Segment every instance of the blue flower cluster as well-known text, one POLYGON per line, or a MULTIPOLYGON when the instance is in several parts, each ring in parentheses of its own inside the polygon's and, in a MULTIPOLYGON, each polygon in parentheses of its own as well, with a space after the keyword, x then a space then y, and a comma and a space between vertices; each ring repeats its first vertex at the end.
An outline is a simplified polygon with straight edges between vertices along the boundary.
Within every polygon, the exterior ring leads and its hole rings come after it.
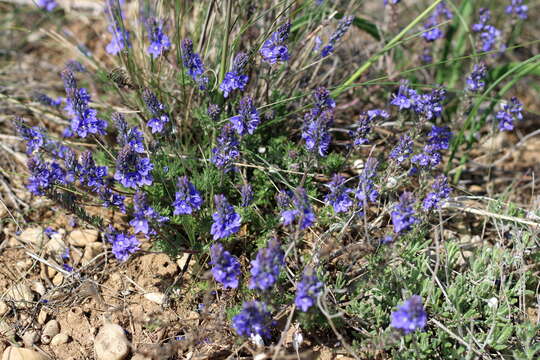
MULTIPOLYGON (((442 159, 441 151, 448 149, 450 141, 452 137, 452 133, 448 127, 438 127, 433 125, 428 137, 428 142, 424 147, 422 152, 412 157, 411 161, 422 169, 430 169, 434 168, 441 163, 442 159)), ((412 172, 416 174, 418 168, 414 167, 412 172)))
POLYGON ((374 110, 369 110, 361 114, 357 123, 357 127, 354 131, 350 131, 350 136, 353 137, 353 142, 354 146, 357 146, 367 144, 369 141, 367 137, 371 131, 371 125, 373 121, 377 118, 387 119, 390 117, 389 113, 384 110, 376 109, 374 110))
POLYGON ((238 288, 239 276, 241 275, 240 264, 237 258, 224 249, 223 245, 219 243, 215 243, 210 249, 211 263, 212 267, 211 271, 215 280, 220 283, 226 288, 238 288))
POLYGON ((30 174, 27 187, 33 195, 45 195, 45 192, 51 189, 55 185, 62 185, 66 184, 66 173, 58 163, 42 161, 38 156, 29 157, 27 164, 30 174))
POLYGON ((222 128, 220 136, 217 137, 217 146, 212 149, 212 153, 211 162, 226 173, 235 167, 233 163, 240 155, 239 148, 239 141, 231 124, 227 124, 222 128))
POLYGON ((153 207, 149 206, 146 194, 140 191, 138 191, 133 198, 133 203, 134 207, 133 218, 129 223, 134 229, 135 234, 141 233, 148 237, 156 234, 156 232, 150 225, 151 222, 155 222, 159 224, 169 221, 169 217, 162 216, 156 211, 155 211, 153 207))
POLYGON ((110 224, 105 236, 108 242, 112 244, 112 252, 116 259, 122 262, 126 261, 130 256, 132 254, 136 252, 140 249, 140 243, 134 235, 128 235, 124 233, 118 232, 110 224))
POLYGON ((291 25, 290 23, 286 23, 278 28, 264 43, 260 50, 260 53, 264 60, 270 64, 274 64, 277 62, 286 62, 289 58, 289 52, 287 47, 284 43, 286 42, 288 38, 291 25))
POLYGON ((150 44, 148 48, 148 52, 153 58, 157 58, 166 51, 170 49, 171 43, 167 35, 163 31, 163 23, 159 19, 153 18, 147 19, 147 28, 150 44))
POLYGON ((50 12, 54 10, 58 5, 56 1, 54 0, 37 0, 36 3, 36 5, 42 9, 47 11, 50 12))
POLYGON ((200 194, 192 183, 189 181, 187 176, 183 176, 178 179, 177 186, 177 190, 175 194, 175 200, 172 205, 174 206, 174 215, 183 215, 187 214, 190 215, 194 212, 200 209, 203 203, 203 200, 200 194))
POLYGON ((393 211, 391 213, 391 217, 395 233, 401 235, 411 230, 413 225, 417 224, 418 220, 415 216, 415 212, 413 208, 415 201, 414 195, 410 192, 405 192, 401 194, 399 201, 395 206, 393 211))
POLYGON ((407 159, 408 159, 413 152, 413 143, 412 138, 408 135, 404 135, 400 137, 397 145, 391 150, 389 157, 395 161, 399 164, 403 163, 407 159))
POLYGON ((35 92, 33 96, 34 100, 44 105, 52 107, 57 108, 62 104, 62 97, 59 97, 55 100, 51 98, 45 94, 39 92, 35 92))
POLYGON ((496 118, 499 122, 499 129, 502 131, 512 131, 514 128, 514 120, 523 120, 522 110, 523 112, 523 106, 516 97, 512 97, 509 102, 505 102, 501 103, 501 110, 496 113, 496 118))
POLYGON ((446 176, 440 174, 435 180, 432 186, 433 191, 427 194, 423 202, 423 208, 427 211, 440 208, 442 202, 444 202, 449 196, 451 192, 451 189, 448 183, 446 176))
POLYGON ((122 184, 124 187, 136 189, 145 185, 151 185, 153 182, 153 177, 151 173, 153 169, 153 165, 148 157, 143 157, 129 145, 125 145, 118 154, 116 161, 116 171, 114 175, 114 179, 122 184))
POLYGON ((316 217, 309 202, 309 200, 305 189, 301 188, 297 188, 294 192, 281 190, 277 197, 278 204, 281 209, 281 216, 283 225, 287 226, 293 224, 296 220, 302 231, 315 223, 316 217))
POLYGON ((450 20, 454 17, 451 12, 446 5, 447 4, 443 1, 438 4, 432 14, 424 24, 424 28, 426 29, 422 35, 427 42, 432 42, 442 37, 443 33, 439 26, 438 26, 441 18, 445 18, 446 20, 450 20))
POLYGON ((412 109, 417 114, 423 118, 430 120, 441 116, 443 108, 441 102, 446 98, 446 92, 444 89, 440 88, 435 89, 428 94, 420 94, 415 90, 410 88, 407 81, 402 81, 397 94, 394 94, 390 104, 396 106, 401 110, 406 109, 412 109))
POLYGON ((328 90, 322 86, 314 90, 313 97, 315 101, 315 106, 309 112, 305 114, 302 133, 302 137, 306 143, 306 149, 310 152, 317 153, 321 156, 326 156, 329 150, 331 139, 329 129, 334 121, 334 115, 335 101, 331 98, 328 90))
POLYGON ((123 21, 124 17, 121 5, 123 5, 124 0, 107 0, 106 2, 105 11, 110 23, 108 29, 112 36, 111 42, 106 47, 107 54, 116 55, 124 49, 124 48, 131 47, 130 34, 125 28, 123 21))
POLYGON ((249 96, 244 96, 240 101, 238 110, 239 114, 234 116, 229 119, 233 127, 240 136, 247 134, 245 133, 253 134, 260 122, 259 114, 256 108, 253 103, 253 99, 249 96))
POLYGON ((354 16, 345 16, 339 23, 335 32, 331 36, 327 44, 322 48, 321 53, 321 57, 326 57, 330 55, 334 52, 335 48, 335 44, 344 36, 349 29, 354 19, 354 16))
POLYGON ((249 79, 248 75, 245 74, 245 69, 249 59, 247 53, 240 52, 235 56, 231 70, 225 74, 225 76, 219 88, 225 98, 226 98, 235 90, 244 91, 249 79))
POLYGON ((118 132, 117 137, 117 142, 121 147, 128 146, 137 153, 144 153, 145 149, 144 148, 143 140, 144 138, 142 133, 138 127, 129 127, 122 114, 118 113, 111 115, 118 132))
POLYGON ((251 261, 252 268, 251 273, 252 276, 249 283, 249 289, 258 289, 264 291, 269 290, 277 281, 281 268, 284 264, 284 253, 277 238, 271 238, 268 243, 266 248, 260 249, 256 255, 256 259, 251 261))
POLYGON ((225 238, 239 231, 242 218, 229 203, 224 195, 214 195, 214 203, 216 211, 212 216, 214 222, 211 227, 211 233, 213 236, 214 240, 225 238))
POLYGON ((199 54, 195 53, 193 50, 193 43, 191 39, 184 39, 182 42, 182 59, 184 67, 186 68, 189 76, 198 84, 200 89, 202 90, 206 89, 208 81, 208 77, 204 76, 205 68, 199 54))
POLYGON ((271 315, 267 308, 266 304, 256 301, 245 302, 241 311, 239 314, 234 316, 232 320, 234 328, 239 335, 249 337, 259 336, 264 339, 269 339, 271 335, 270 330, 273 325, 271 315))
POLYGON ((481 92, 484 88, 485 84, 485 80, 487 73, 487 68, 484 63, 474 64, 473 70, 470 75, 466 79, 466 90, 471 91, 469 92, 476 93, 481 92))
POLYGON ((376 175, 378 164, 377 159, 369 157, 366 162, 363 170, 359 177, 359 181, 357 187, 355 191, 355 197, 359 203, 359 207, 362 208, 369 202, 375 202, 379 196, 379 192, 376 190, 373 179, 376 175))
POLYGON ((391 322, 390 326, 396 329, 401 330, 404 334, 408 334, 418 330, 422 330, 425 328, 427 321, 427 314, 423 306, 421 296, 415 295, 404 302, 404 304, 398 307, 398 309, 391 314, 391 322))
POLYGON ((326 185, 330 190, 330 193, 326 195, 325 200, 328 203, 333 207, 335 213, 347 212, 353 204, 353 202, 349 195, 353 190, 345 185, 345 179, 342 175, 338 174, 334 174, 331 181, 326 185))
POLYGON ((85 139, 90 134, 98 134, 102 135, 106 134, 107 123, 104 120, 97 118, 97 111, 89 107, 89 102, 91 101, 91 97, 85 88, 77 88, 77 82, 72 72, 68 70, 63 70, 62 75, 67 96, 66 100, 67 104, 65 109, 72 118, 70 128, 64 134, 69 136, 75 134, 85 139))
POLYGON ((251 203, 253 200, 254 195, 252 186, 248 183, 247 183, 243 185, 242 186, 240 190, 241 198, 241 206, 244 207, 248 207, 251 203))
POLYGON ((487 52, 491 51, 496 43, 500 40, 501 36, 501 31, 491 25, 487 24, 491 17, 490 9, 484 8, 480 8, 479 23, 473 24, 472 28, 473 32, 480 33, 481 47, 481 51, 487 52))
POLYGON ((146 123, 151 129, 151 133, 160 133, 163 131, 165 124, 169 122, 169 117, 167 114, 165 106, 161 103, 159 101, 154 93, 148 89, 143 90, 143 98, 146 105, 153 117, 146 123))
POLYGON ((511 0, 511 4, 507 6, 505 12, 508 14, 513 14, 517 16, 521 19, 523 20, 527 19, 528 15, 528 7, 527 5, 523 5, 523 0, 511 0))
POLYGON ((316 274, 314 274, 312 269, 308 269, 304 271, 301 281, 297 283, 295 300, 295 304, 301 311, 306 312, 316 303, 318 296, 322 293, 323 283, 317 278, 316 274))

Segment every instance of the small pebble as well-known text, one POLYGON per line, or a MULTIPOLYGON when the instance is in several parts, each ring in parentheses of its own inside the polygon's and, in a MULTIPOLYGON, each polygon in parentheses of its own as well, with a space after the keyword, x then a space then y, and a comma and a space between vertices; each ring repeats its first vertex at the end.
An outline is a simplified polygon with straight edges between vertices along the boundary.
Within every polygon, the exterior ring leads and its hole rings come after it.
POLYGON ((64 333, 60 333, 53 337, 50 344, 52 345, 50 346, 56 346, 67 343, 69 340, 69 335, 68 335, 64 333))

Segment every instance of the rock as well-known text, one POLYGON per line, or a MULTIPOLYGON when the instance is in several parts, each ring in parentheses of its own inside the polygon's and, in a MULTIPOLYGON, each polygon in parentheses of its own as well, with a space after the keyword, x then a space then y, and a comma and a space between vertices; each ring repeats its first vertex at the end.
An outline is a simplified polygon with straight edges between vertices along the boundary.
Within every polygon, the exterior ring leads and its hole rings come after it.
POLYGON ((45 235, 42 227, 32 227, 24 230, 17 238, 21 241, 40 247, 44 245, 47 240, 47 236, 45 235))
POLYGON ((44 248, 46 252, 50 255, 56 256, 60 256, 65 252, 67 247, 63 239, 63 234, 62 236, 60 233, 56 233, 52 235, 50 240, 46 243, 44 248))
POLYGON ((56 286, 60 286, 62 283, 64 278, 62 274, 61 273, 57 273, 54 277, 52 281, 52 283, 56 286))
POLYGON ((86 245, 85 247, 82 259, 81 260, 81 264, 84 266, 88 265, 100 252, 104 250, 103 245, 103 244, 97 242, 86 245))
POLYGON ((38 280, 36 280, 32 282, 31 289, 38 294, 42 296, 45 295, 46 291, 46 289, 42 281, 38 280))
POLYGON ((187 263, 188 259, 190 259, 190 254, 186 253, 184 253, 176 262, 180 270, 183 270, 185 267, 187 263))
POLYGON ((130 346, 123 329, 121 326, 114 324, 105 324, 99 331, 95 338, 94 344, 94 348, 96 356, 96 360, 121 360, 126 358, 129 352, 130 346))
POLYGON ((9 338, 13 337, 15 335, 15 331, 14 328, 4 321, 0 320, 0 336, 4 337, 9 338))
POLYGON ((17 308, 27 308, 32 306, 32 301, 34 296, 30 288, 25 284, 21 282, 10 287, 6 294, 6 298, 13 301, 17 308))
POLYGON ((9 306, 4 301, 0 301, 0 317, 6 314, 9 310, 9 306))
POLYGON ((23 272, 29 269, 32 265, 32 261, 30 259, 27 259, 19 261, 15 264, 19 271, 23 272))
POLYGON ((52 267, 47 266, 46 269, 46 274, 49 279, 53 279, 57 273, 57 270, 52 267))
POLYGON ((54 320, 51 320, 45 324, 43 328, 41 339, 42 344, 49 344, 54 336, 56 336, 60 331, 60 327, 58 321, 54 320))
POLYGON ((68 335, 64 333, 60 333, 53 337, 50 343, 51 346, 56 346, 64 344, 68 342, 69 340, 69 335, 68 335))
POLYGON ((48 315, 48 313, 43 309, 41 309, 38 315, 37 320, 40 325, 44 325, 47 319, 48 315))
POLYGON ((98 237, 98 231, 93 229, 76 229, 69 233, 67 239, 70 244, 76 246, 83 247, 87 245, 97 241, 98 237))
POLYGON ((7 347, 4 352, 1 360, 48 360, 48 357, 38 352, 32 350, 11 346, 7 347))
POLYGON ((33 345, 38 342, 40 337, 39 336, 38 332, 35 330, 28 330, 23 334, 22 338, 24 345, 28 348, 32 348, 33 345))
POLYGON ((164 304, 166 299, 166 295, 162 293, 156 292, 151 292, 153 293, 148 293, 144 294, 144 297, 148 300, 160 305, 162 305, 164 304))

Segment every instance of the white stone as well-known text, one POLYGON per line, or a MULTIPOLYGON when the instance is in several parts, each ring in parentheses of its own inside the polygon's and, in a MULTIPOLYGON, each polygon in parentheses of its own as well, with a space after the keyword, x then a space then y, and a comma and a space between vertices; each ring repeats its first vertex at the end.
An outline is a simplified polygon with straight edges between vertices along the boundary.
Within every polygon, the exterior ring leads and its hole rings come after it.
POLYGON ((48 360, 48 357, 38 352, 28 349, 13 346, 9 346, 9 347, 5 349, 4 354, 3 352, 2 360, 48 360))
POLYGON ((105 324, 99 331, 95 338, 94 344, 94 348, 96 356, 96 360, 122 360, 126 358, 129 352, 130 346, 123 329, 121 326, 114 324, 105 324))
POLYGON ((38 332, 34 330, 28 330, 23 334, 22 339, 25 346, 25 347, 30 348, 36 343, 38 342, 40 337, 39 336, 38 332))
POLYGON ((13 301, 17 308, 27 308, 32 306, 33 304, 31 303, 34 297, 34 296, 30 288, 25 284, 21 282, 10 287, 6 294, 6 298, 13 301))
POLYGON ((32 227, 24 230, 17 238, 21 241, 34 245, 39 246, 39 247, 44 245, 47 240, 47 239, 46 235, 45 235, 42 227, 32 227))
POLYGON ((51 346, 56 346, 64 344, 68 342, 69 340, 69 335, 68 335, 64 333, 60 333, 53 337, 50 343, 51 346))
POLYGON ((156 292, 151 292, 153 293, 148 293, 144 294, 144 297, 148 300, 160 305, 162 305, 164 304, 166 299, 166 295, 162 293, 156 292))
POLYGON ((42 281, 38 280, 34 280, 31 285, 31 289, 38 294, 42 296, 45 295, 46 291, 46 289, 42 281))
POLYGON ((9 310, 9 306, 4 301, 0 301, 0 317, 6 314, 9 310))
POLYGON ((69 233, 67 237, 68 242, 72 245, 82 247, 97 241, 98 237, 98 231, 94 229, 76 229, 69 233))
POLYGON ((44 344, 48 344, 51 342, 52 338, 56 336, 60 331, 60 327, 58 321, 54 320, 51 320, 44 325, 41 337, 41 342, 44 344))

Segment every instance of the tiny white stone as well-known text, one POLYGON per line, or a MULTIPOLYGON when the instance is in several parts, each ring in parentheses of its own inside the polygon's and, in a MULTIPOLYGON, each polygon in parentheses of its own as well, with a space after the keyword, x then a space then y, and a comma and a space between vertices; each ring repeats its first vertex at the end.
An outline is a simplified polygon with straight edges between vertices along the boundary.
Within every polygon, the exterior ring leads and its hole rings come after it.
POLYGON ((266 151, 266 147, 261 146, 258 148, 258 152, 261 154, 264 154, 266 151))
POLYGON ((486 301, 489 308, 494 309, 496 309, 498 306, 498 299, 496 297, 492 297, 486 301))

